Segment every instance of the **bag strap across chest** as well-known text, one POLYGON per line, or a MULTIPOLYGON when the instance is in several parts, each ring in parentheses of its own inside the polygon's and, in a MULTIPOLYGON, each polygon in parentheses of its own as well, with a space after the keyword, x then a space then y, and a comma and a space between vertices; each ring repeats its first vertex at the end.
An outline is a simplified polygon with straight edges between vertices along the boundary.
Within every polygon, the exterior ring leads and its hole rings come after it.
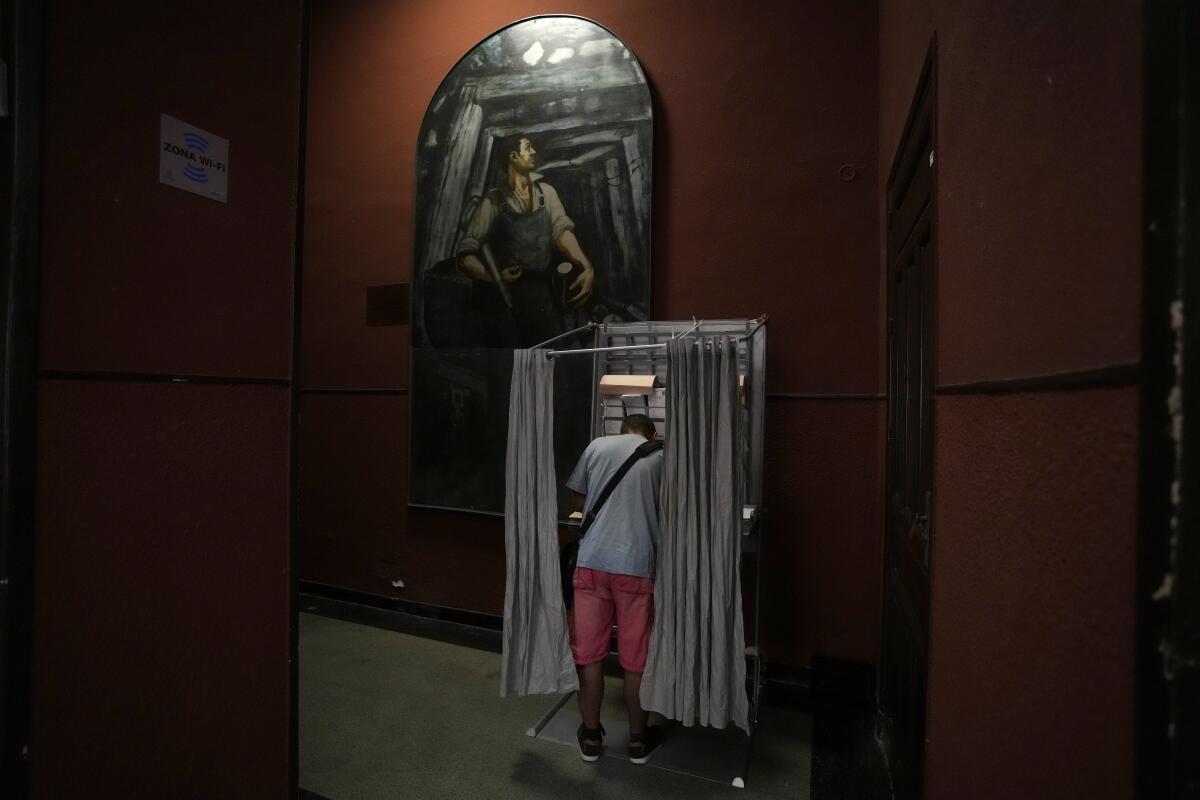
POLYGON ((595 520, 599 512, 616 487, 637 461, 652 453, 663 449, 663 443, 656 441, 647 441, 637 447, 633 453, 627 458, 609 480, 591 508, 584 517, 581 524, 579 536, 581 540, 595 520))

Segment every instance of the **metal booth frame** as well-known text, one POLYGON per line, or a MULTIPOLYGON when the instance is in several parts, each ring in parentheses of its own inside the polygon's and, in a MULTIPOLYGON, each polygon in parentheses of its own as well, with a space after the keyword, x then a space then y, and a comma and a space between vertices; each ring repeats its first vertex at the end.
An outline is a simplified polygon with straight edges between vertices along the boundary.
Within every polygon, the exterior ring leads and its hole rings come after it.
MULTIPOLYGON (((695 728, 678 728, 694 739, 667 760, 663 752, 651 763, 666 769, 744 787, 750 763, 762 692, 762 669, 760 651, 760 622, 763 546, 763 450, 766 404, 766 318, 694 321, 649 321, 592 324, 595 345, 591 348, 549 351, 550 357, 591 354, 593 361, 591 432, 594 437, 618 433, 622 418, 635 409, 648 414, 663 431, 668 411, 664 401, 667 376, 666 342, 677 337, 737 337, 738 363, 742 384, 741 398, 745 416, 745 507, 743 513, 741 576, 753 579, 753 589, 742 586, 746 642, 749 735, 695 728), (602 394, 602 379, 616 375, 654 375, 658 378, 646 396, 602 394), (725 759, 713 759, 714 747, 725 752, 725 759), (724 741, 694 741, 707 736, 724 741), (727 752, 741 747, 740 754, 727 752), (645 403, 634 408, 629 403, 645 403)), ((530 736, 560 740, 548 727, 568 727, 554 721, 573 693, 560 696, 550 710, 525 732, 530 736)), ((545 347, 577 330, 540 345, 545 347)), ((567 738, 573 745, 573 727, 567 738)))

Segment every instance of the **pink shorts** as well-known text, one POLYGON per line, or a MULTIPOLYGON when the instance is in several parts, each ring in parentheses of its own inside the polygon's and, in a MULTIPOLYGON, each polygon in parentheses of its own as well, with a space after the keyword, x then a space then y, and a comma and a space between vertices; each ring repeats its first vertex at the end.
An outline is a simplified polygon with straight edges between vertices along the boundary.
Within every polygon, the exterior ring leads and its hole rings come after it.
POLYGON ((617 626, 619 662, 624 669, 634 672, 644 672, 653 618, 653 582, 650 578, 615 574, 577 566, 573 578, 574 598, 570 624, 570 643, 575 663, 579 665, 591 664, 603 660, 609 653, 611 630, 614 620, 617 626))

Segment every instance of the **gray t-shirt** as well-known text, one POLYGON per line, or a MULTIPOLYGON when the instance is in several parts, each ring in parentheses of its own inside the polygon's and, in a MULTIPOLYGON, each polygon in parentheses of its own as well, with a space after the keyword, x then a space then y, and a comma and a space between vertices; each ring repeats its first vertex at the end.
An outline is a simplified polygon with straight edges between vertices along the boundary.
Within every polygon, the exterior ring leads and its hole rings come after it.
MULTIPOLYGON (((615 488, 580 544, 576 565, 612 573, 653 578, 655 573, 655 554, 659 531, 659 491, 664 453, 660 450, 638 460, 615 488)), ((566 484, 570 490, 586 496, 584 514, 588 513, 611 477, 625 461, 646 439, 637 433, 598 437, 588 445, 566 484)))

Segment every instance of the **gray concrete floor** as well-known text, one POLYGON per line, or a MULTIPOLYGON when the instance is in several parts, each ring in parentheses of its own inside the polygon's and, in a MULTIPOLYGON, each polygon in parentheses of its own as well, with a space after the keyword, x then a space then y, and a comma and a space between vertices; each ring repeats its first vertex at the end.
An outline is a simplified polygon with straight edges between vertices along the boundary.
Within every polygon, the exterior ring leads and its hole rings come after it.
POLYGON ((585 764, 574 749, 525 736, 523 732, 551 706, 552 696, 499 699, 499 655, 309 614, 300 613, 300 787, 334 800, 372 800, 376 798, 441 798, 502 800, 506 798, 676 798, 809 797, 812 723, 806 715, 763 708, 747 785, 745 790, 614 758, 585 764))

